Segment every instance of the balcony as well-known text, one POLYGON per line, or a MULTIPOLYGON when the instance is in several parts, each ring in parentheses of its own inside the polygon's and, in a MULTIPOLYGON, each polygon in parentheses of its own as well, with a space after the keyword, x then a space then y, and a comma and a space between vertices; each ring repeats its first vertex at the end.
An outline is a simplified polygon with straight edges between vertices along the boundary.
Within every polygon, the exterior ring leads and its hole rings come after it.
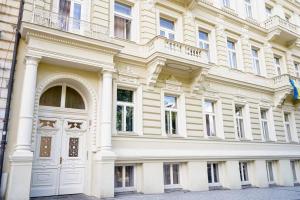
POLYGON ((35 9, 29 13, 28 11, 24 15, 23 21, 26 22, 34 24, 53 29, 61 31, 75 34, 83 36, 94 39, 103 40, 108 37, 109 31, 108 32, 108 27, 103 26, 86 21, 64 16, 57 13, 56 13, 41 9, 35 9))
POLYGON ((295 80, 295 83, 299 85, 300 81, 299 79, 288 74, 284 74, 279 76, 274 77, 274 81, 275 99, 275 105, 281 105, 287 97, 289 95, 292 93, 292 89, 293 89, 290 83, 289 79, 295 80))
POLYGON ((269 34, 268 37, 270 41, 274 41, 281 44, 288 46, 292 44, 296 41, 299 36, 298 34, 299 32, 299 27, 283 19, 278 16, 274 16, 266 20, 264 24, 266 29, 267 29, 269 34))

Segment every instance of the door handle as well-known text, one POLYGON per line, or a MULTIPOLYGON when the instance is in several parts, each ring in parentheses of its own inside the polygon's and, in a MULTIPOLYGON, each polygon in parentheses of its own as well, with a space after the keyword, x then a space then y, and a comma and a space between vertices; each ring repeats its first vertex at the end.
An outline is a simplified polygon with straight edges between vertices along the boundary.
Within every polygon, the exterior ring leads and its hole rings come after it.
POLYGON ((60 164, 62 164, 62 157, 60 157, 60 164))

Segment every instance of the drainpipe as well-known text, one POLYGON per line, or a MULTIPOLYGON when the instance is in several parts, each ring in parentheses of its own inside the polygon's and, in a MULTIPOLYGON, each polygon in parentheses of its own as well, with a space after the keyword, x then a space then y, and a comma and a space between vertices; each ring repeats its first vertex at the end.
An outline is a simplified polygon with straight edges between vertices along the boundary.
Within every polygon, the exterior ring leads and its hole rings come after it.
MULTIPOLYGON (((19 43, 21 36, 20 31, 23 14, 24 2, 24 0, 21 0, 19 9, 18 18, 16 29, 15 38, 14 48, 12 62, 8 84, 8 89, 6 105, 5 114, 3 122, 4 122, 3 128, 1 141, 0 144, 0 188, 2 188, 3 187, 2 182, 2 174, 3 170, 4 158, 5 147, 7 143, 7 134, 9 117, 10 111, 12 94, 15 70, 16 65, 17 61, 17 55, 19 43)), ((2 199, 1 195, 0 199, 2 199)))

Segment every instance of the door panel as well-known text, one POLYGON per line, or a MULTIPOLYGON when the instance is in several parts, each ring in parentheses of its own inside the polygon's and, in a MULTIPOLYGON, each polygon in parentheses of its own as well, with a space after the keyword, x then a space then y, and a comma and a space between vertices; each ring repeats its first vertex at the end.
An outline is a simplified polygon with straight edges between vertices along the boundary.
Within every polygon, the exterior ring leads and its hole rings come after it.
POLYGON ((44 118, 40 117, 36 137, 36 143, 35 150, 32 173, 31 190, 31 197, 42 196, 46 196, 63 194, 83 193, 85 164, 86 157, 84 156, 85 148, 85 136, 87 129, 85 120, 77 120, 53 118, 44 118))

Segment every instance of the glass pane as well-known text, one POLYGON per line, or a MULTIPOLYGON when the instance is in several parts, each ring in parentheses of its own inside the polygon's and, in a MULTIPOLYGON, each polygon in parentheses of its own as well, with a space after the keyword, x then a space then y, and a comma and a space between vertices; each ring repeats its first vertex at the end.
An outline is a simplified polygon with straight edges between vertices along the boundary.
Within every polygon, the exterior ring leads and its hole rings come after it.
POLYGON ((242 163, 239 163, 240 179, 242 182, 243 180, 243 175, 242 172, 243 174, 242 167, 242 163))
POLYGON ((133 109, 134 111, 133 107, 128 107, 127 105, 126 110, 126 131, 128 131, 132 132, 133 130, 133 109))
POLYGON ((123 122, 122 124, 123 118, 123 106, 119 106, 118 104, 117 109, 117 114, 116 127, 118 131, 122 131, 123 129, 123 122))
POLYGON ((50 157, 51 155, 51 143, 52 137, 45 136, 41 136, 40 145, 40 152, 39 156, 42 157, 50 157))
POLYGON ((227 42, 227 47, 232 50, 236 49, 235 48, 235 43, 229 40, 227 42))
POLYGON ((73 28, 76 29, 80 29, 81 12, 81 5, 77 3, 74 3, 74 7, 73 16, 74 19, 73 24, 73 28))
POLYGON ((214 177, 214 182, 217 183, 219 182, 218 165, 219 164, 214 163, 213 165, 214 177))
POLYGON ((122 187, 122 168, 124 167, 120 166, 116 166, 115 169, 115 188, 122 187))
POLYGON ((174 30, 174 22, 173 21, 162 18, 160 18, 160 26, 166 28, 167 29, 174 30))
POLYGON ((114 35, 115 37, 125 39, 125 36, 126 32, 125 34, 126 24, 126 19, 120 18, 122 17, 115 16, 114 19, 114 35))
POLYGON ((211 164, 207 164, 207 171, 208 179, 208 183, 212 183, 212 175, 211 177, 212 170, 211 172, 212 168, 211 170, 211 164))
POLYGON ((125 169, 125 185, 126 187, 130 187, 134 186, 134 167, 132 166, 126 166, 125 169))
POLYGON ((175 35, 173 33, 169 33, 169 35, 168 39, 173 40, 175 40, 175 35))
POLYGON ((285 113, 284 116, 284 118, 285 122, 289 122, 289 114, 285 113))
POLYGON ((203 40, 208 41, 208 33, 201 31, 199 31, 199 39, 203 40))
POLYGON ((179 184, 179 165, 177 164, 173 164, 173 184, 179 184))
POLYGON ((62 90, 62 86, 54 86, 45 91, 40 98, 40 100, 39 104, 45 106, 60 107, 61 101, 62 90))
POLYGON ((293 175, 293 179, 295 183, 297 181, 297 177, 295 165, 295 161, 292 161, 290 162, 291 166, 293 175))
POLYGON ((177 112, 171 112, 172 116, 172 134, 176 134, 177 132, 177 112))
POLYGON ((114 7, 116 12, 117 12, 121 13, 125 15, 129 15, 130 17, 131 13, 131 7, 127 5, 117 2, 115 2, 115 6, 114 7))
POLYGON ((176 102, 177 104, 177 98, 174 96, 165 96, 164 99, 164 104, 166 108, 175 108, 177 107, 176 102))
POLYGON ((274 181, 273 171, 272 162, 268 162, 269 177, 269 181, 272 182, 274 181))
POLYGON ((133 91, 129 90, 119 89, 117 89, 117 101, 128 102, 133 102, 133 91))
POLYGON ((205 101, 204 104, 204 111, 207 112, 213 113, 214 111, 213 102, 209 101, 205 101))
POLYGON ((130 40, 131 36, 131 20, 126 20, 126 38, 124 39, 130 40))
POLYGON ((247 163, 244 163, 243 166, 243 172, 244 178, 243 176, 244 180, 243 178, 244 181, 248 181, 248 176, 247 163))
POLYGON ((165 36, 165 31, 160 30, 160 36, 165 36))
POLYGON ((165 130, 168 135, 170 132, 170 112, 169 111, 165 111, 165 130))
POLYGON ((65 106, 66 108, 81 109, 85 109, 85 105, 83 100, 80 94, 75 90, 73 88, 67 87, 66 90, 66 97, 65 106))
POLYGON ((69 157, 78 157, 79 155, 78 156, 79 148, 79 138, 69 138, 69 157))
POLYGON ((206 123, 206 131, 208 136, 211 136, 211 130, 210 123, 211 125, 210 121, 210 118, 208 114, 205 115, 206 123))
POLYGON ((163 166, 164 170, 164 184, 166 185, 170 185, 171 184, 170 173, 170 165, 168 164, 164 164, 164 168, 163 166))
POLYGON ((267 115, 266 112, 268 111, 262 110, 261 111, 261 119, 267 119, 267 115))
POLYGON ((236 116, 242 117, 242 109, 244 109, 240 106, 235 106, 235 112, 236 116))

